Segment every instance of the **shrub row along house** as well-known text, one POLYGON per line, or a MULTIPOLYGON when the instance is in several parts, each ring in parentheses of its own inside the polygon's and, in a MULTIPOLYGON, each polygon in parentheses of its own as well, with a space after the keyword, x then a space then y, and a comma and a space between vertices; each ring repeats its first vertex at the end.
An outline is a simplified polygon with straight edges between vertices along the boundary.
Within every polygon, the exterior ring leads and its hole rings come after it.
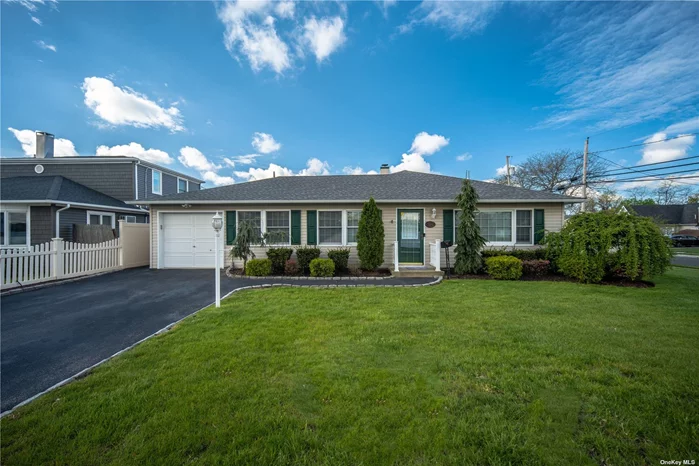
MULTIPOLYGON (((235 239, 238 223, 244 221, 253 223, 259 233, 281 233, 285 239, 283 245, 315 245, 325 252, 338 247, 351 248, 350 265, 357 265, 356 236, 363 203, 373 196, 382 212, 385 235, 384 267, 394 267, 394 242, 398 243, 398 260, 401 266, 429 266, 432 259, 429 245, 438 240, 453 240, 458 219, 455 198, 461 189, 462 178, 405 171, 392 174, 386 164, 377 175, 295 176, 278 177, 139 201, 149 206, 151 214, 151 268, 210 268, 214 262, 214 239, 210 220, 216 212, 225 212, 225 224, 222 239, 226 264, 230 264, 229 250, 235 239)), ((583 201, 578 198, 479 181, 472 181, 479 196, 477 220, 488 247, 534 248, 541 241, 544 231, 560 231, 564 220, 564 205, 583 201)), ((260 248, 255 254, 264 258, 264 250, 260 248)))

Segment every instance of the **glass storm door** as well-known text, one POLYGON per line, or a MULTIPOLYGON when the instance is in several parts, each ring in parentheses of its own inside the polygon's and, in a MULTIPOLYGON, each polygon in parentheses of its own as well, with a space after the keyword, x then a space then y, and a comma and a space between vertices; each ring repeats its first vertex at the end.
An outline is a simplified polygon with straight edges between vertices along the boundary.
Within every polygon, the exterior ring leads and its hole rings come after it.
POLYGON ((399 262, 407 264, 423 264, 424 253, 423 252, 423 210, 398 209, 398 221, 397 226, 398 232, 399 254, 399 262))

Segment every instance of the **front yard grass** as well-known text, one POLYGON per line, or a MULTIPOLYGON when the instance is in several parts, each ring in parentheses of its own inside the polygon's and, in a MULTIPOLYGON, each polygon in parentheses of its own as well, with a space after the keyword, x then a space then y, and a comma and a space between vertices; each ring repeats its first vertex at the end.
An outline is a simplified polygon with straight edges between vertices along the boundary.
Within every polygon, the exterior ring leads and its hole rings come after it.
POLYGON ((91 375, 46 395, 2 420, 2 464, 368 464, 583 464, 600 465, 659 464, 660 460, 699 459, 699 269, 674 269, 647 289, 545 282, 452 281, 434 287, 379 289, 277 289, 242 292, 225 301, 220 309, 209 308, 95 370, 91 375))
POLYGON ((672 248, 673 253, 676 254, 696 255, 699 256, 699 247, 675 247, 677 248, 672 248))

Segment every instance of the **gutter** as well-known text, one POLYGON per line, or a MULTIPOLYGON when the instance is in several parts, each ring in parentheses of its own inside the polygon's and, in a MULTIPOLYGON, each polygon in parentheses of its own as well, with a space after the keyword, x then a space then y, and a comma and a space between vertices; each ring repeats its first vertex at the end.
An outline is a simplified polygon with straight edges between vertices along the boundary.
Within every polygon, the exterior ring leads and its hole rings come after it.
POLYGON ((132 213, 141 213, 148 212, 138 208, 131 208, 115 207, 106 205, 71 202, 59 201, 51 199, 41 199, 39 200, 2 200, 2 204, 39 204, 48 205, 52 204, 61 205, 69 205, 73 207, 83 207, 92 208, 105 211, 123 212, 132 213))
POLYGON ((56 215, 55 238, 60 238, 60 212, 69 209, 71 206, 70 202, 63 207, 64 208, 59 209, 56 211, 56 215))
MULTIPOLYGON (((181 200, 161 200, 139 201, 138 204, 181 205, 188 205, 203 204, 207 205, 216 204, 244 204, 248 205, 253 204, 259 205, 270 204, 351 204, 364 203, 368 199, 342 200, 254 200, 234 199, 228 200, 224 199, 202 200, 179 199, 181 200)), ((536 204, 541 203, 558 204, 581 203, 586 200, 579 198, 566 198, 563 199, 480 199, 477 204, 536 204)), ((419 203, 428 204, 432 203, 445 204, 453 204, 457 202, 453 199, 376 199, 376 202, 382 204, 402 204, 419 203)), ((136 204, 136 201, 126 201, 127 204, 136 204)))

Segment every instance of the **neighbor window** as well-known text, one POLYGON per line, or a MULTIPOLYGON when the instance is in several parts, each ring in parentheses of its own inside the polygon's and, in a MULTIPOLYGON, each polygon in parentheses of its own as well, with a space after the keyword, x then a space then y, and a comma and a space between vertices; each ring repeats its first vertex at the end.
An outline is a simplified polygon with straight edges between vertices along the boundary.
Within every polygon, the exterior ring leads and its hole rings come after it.
POLYGON ((357 210, 355 211, 347 211, 346 216, 347 216, 346 237, 346 243, 351 244, 357 243, 357 234, 358 230, 359 220, 361 216, 361 211, 357 210))
POLYGON ((111 227, 111 228, 115 228, 115 214, 105 213, 101 212, 89 211, 87 213, 87 224, 94 225, 107 225, 111 227))
POLYGON ((343 225, 342 218, 342 211, 318 211, 318 240, 320 245, 342 245, 342 229, 343 225))
POLYGON ((160 171, 156 170, 152 170, 152 193, 157 194, 162 194, 162 174, 160 171))
POLYGON ((0 247, 15 246, 27 246, 29 242, 28 227, 28 211, 4 211, 0 213, 0 247))
POLYGON ((178 178, 178 186, 177 184, 178 189, 177 193, 183 193, 188 192, 188 182, 186 179, 178 178))
POLYGON ((266 223, 266 232, 272 235, 271 242, 275 244, 290 244, 290 211, 265 211, 266 223))
POLYGON ((532 210, 516 210, 516 243, 521 243, 532 244, 532 210))
POLYGON ((255 232, 256 236, 260 237, 262 233, 262 213, 259 211, 238 211, 238 225, 242 222, 247 222, 251 224, 255 232))
POLYGON ((136 216, 128 215, 126 215, 122 217, 124 219, 126 223, 137 223, 137 221, 136 216))

